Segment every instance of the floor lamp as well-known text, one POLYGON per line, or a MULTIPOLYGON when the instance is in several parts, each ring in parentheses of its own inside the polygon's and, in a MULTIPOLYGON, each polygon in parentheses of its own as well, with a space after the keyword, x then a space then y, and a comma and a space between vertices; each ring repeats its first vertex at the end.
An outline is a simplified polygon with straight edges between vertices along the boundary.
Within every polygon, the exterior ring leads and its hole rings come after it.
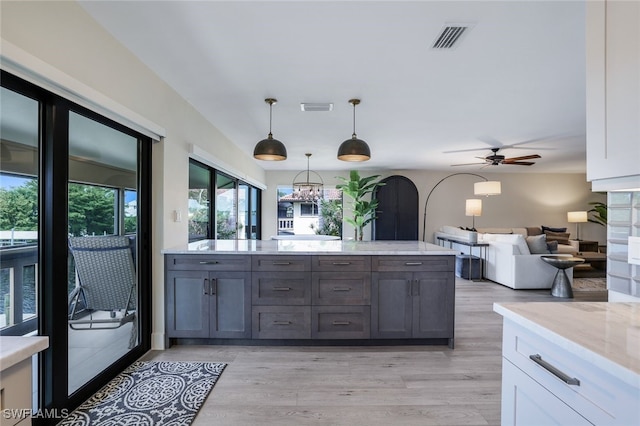
POLYGON ((588 222, 588 215, 586 211, 573 211, 567 213, 567 219, 569 223, 576 223, 576 233, 577 237, 576 240, 580 241, 580 235, 579 226, 581 222, 588 222))
POLYGON ((427 208, 430 197, 436 188, 444 181, 454 176, 465 175, 473 176, 482 179, 483 181, 474 183, 474 195, 481 195, 485 196, 501 194, 501 181, 490 181, 486 178, 480 175, 472 173, 460 172, 462 173, 455 173, 447 176, 438 181, 428 194, 424 205, 423 226, 423 231, 422 240, 426 242, 426 226, 427 208))

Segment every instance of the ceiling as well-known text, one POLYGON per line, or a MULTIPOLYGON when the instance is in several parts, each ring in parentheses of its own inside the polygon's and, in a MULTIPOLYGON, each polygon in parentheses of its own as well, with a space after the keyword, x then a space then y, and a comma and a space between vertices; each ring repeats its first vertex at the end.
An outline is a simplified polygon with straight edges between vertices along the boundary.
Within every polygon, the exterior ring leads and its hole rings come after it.
POLYGON ((86 11, 198 110, 236 145, 251 156, 256 143, 269 132, 269 106, 263 100, 271 96, 279 100, 273 107, 272 134, 287 146, 288 160, 281 162, 256 161, 266 170, 298 170, 306 168, 306 152, 312 153, 311 168, 317 170, 376 169, 424 169, 457 172, 585 172, 585 6, 583 1, 538 1, 513 0, 509 1, 166 1, 81 1, 86 11), (347 102, 352 98, 362 99, 356 110, 356 134, 370 145, 373 158, 365 163, 346 163, 336 159, 337 148, 353 133, 353 106, 347 102), (481 162, 493 147, 504 147, 499 153, 509 157, 540 154, 534 166, 450 166, 454 164, 481 162), (469 27, 452 49, 435 49, 431 47, 444 26, 457 23, 469 27), (333 102, 331 112, 301 112, 300 102, 333 102))

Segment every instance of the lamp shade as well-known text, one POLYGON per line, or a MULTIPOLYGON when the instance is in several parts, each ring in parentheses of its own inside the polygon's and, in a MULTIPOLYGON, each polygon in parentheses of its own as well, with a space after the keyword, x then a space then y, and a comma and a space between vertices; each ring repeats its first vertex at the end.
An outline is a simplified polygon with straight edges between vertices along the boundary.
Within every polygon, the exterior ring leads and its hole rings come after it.
POLYGON ((465 211, 465 215, 468 216, 481 216, 482 212, 482 200, 480 199, 467 199, 466 202, 465 211))
POLYGON ((586 211, 570 211, 572 212, 567 212, 567 221, 571 223, 586 222, 588 221, 588 216, 586 211))
POLYGON ((286 148, 283 143, 278 140, 273 138, 271 132, 267 138, 260 141, 255 146, 253 155, 255 159, 270 161, 281 161, 287 159, 287 153, 286 148))
POLYGON ((369 160, 371 156, 370 149, 366 142, 357 138, 354 133, 352 138, 344 141, 340 146, 338 151, 337 158, 343 161, 357 162, 369 160))
POLYGON ((501 194, 501 181, 482 181, 474 183, 474 195, 485 195, 483 196, 497 195, 501 194))

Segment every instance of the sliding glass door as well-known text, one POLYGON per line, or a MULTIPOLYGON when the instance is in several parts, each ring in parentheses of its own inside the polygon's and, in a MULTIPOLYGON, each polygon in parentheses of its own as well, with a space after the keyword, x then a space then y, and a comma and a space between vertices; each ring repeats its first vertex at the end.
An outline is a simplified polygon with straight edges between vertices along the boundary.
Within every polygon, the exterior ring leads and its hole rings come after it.
POLYGON ((150 270, 151 139, 95 113, 1 70, 0 164, 0 335, 20 335, 37 334, 49 337, 49 348, 40 354, 35 364, 38 401, 35 408, 49 410, 75 407, 147 351, 150 347, 150 270))

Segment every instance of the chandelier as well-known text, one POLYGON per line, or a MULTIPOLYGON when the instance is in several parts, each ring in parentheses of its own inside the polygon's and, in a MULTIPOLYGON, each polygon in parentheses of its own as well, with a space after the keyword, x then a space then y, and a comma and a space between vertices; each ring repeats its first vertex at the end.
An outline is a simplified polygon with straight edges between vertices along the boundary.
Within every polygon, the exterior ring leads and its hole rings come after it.
POLYGON ((312 154, 310 153, 306 153, 307 161, 307 169, 300 172, 294 177, 292 186, 293 188, 293 195, 296 199, 308 201, 317 201, 323 197, 323 181, 318 173, 309 169, 309 160, 312 154), (317 181, 311 181, 312 174, 317 181))

